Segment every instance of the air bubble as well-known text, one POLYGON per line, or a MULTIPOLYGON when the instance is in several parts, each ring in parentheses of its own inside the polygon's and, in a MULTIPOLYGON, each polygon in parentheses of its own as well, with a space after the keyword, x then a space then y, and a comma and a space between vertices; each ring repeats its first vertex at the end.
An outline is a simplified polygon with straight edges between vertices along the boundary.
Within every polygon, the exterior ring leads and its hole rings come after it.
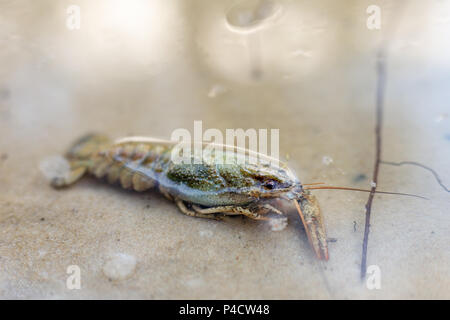
POLYGON ((274 1, 268 0, 247 0, 232 7, 226 14, 226 20, 228 25, 233 31, 244 32, 251 32, 261 27, 269 21, 272 21, 279 16, 282 10, 282 6, 274 1))

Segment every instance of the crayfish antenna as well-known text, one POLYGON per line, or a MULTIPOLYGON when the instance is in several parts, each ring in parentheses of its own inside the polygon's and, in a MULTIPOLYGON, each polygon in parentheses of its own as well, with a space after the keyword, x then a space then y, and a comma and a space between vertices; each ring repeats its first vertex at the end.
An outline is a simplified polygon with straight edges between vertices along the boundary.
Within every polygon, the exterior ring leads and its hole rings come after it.
POLYGON ((311 187, 306 187, 302 189, 307 190, 340 190, 353 191, 366 192, 370 193, 372 192, 378 194, 384 194, 397 195, 413 197, 422 199, 429 200, 428 198, 421 196, 413 194, 405 193, 392 192, 371 190, 355 188, 345 187, 325 186, 315 186, 311 187))
POLYGON ((315 183, 311 183, 303 184, 303 186, 316 185, 326 184, 323 182, 317 182, 315 183))

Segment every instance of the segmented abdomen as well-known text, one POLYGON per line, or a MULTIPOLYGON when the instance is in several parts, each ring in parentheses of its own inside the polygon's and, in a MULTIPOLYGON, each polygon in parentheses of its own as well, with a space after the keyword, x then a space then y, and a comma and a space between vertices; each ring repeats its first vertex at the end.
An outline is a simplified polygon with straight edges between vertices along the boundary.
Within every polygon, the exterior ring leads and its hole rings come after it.
POLYGON ((159 176, 167 165, 170 160, 170 147, 161 145, 153 145, 149 143, 133 142, 109 145, 102 148, 91 157, 91 164, 89 167, 89 172, 99 178, 106 177, 109 183, 115 183, 119 181, 122 187, 126 189, 133 189, 137 191, 144 191, 157 186, 159 176))

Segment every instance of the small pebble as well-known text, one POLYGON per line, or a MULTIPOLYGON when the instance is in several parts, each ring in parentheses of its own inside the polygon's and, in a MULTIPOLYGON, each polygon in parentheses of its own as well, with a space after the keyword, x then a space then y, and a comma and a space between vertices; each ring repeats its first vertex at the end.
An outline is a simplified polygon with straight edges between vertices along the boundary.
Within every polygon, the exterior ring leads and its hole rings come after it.
POLYGON ((123 280, 130 277, 134 273, 136 266, 136 258, 130 255, 122 253, 118 253, 113 257, 106 262, 103 267, 103 272, 106 277, 112 280, 123 280))
POLYGON ((271 226, 271 230, 274 231, 280 231, 286 228, 287 224, 287 218, 276 218, 269 220, 269 225, 271 226))

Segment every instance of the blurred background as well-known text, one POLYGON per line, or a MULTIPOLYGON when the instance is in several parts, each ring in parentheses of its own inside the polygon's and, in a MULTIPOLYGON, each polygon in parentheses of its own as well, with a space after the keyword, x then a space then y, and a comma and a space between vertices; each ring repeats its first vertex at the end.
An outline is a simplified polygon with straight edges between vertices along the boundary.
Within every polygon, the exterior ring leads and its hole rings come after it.
POLYGON ((368 252, 368 265, 377 265, 381 272, 381 289, 369 290, 359 274, 367 194, 328 190, 315 192, 322 207, 329 238, 330 262, 316 262, 295 212, 288 212, 289 226, 281 232, 274 232, 264 223, 241 219, 227 219, 225 223, 181 216, 175 206, 156 193, 134 194, 88 178, 64 192, 51 189, 38 166, 48 156, 60 154, 79 136, 95 130, 115 137, 139 135, 167 138, 177 128, 193 129, 194 120, 202 120, 204 129, 280 128, 280 152, 303 182, 370 188, 375 155, 375 98, 377 78, 376 63, 380 47, 386 51, 386 83, 382 155, 383 161, 415 161, 434 169, 444 184, 450 184, 450 59, 450 0, 359 1, 245 0, 238 1, 168 0, 28 1, 0 0, 0 298, 113 298, 216 299, 450 298, 449 196, 428 170, 414 166, 380 166, 378 189, 419 194, 431 200, 382 195, 375 196, 368 252), (66 285, 68 265, 78 265, 81 270, 81 290, 69 290, 66 285), (373 13, 367 7, 376 5, 380 10, 380 29, 367 27, 373 13))

